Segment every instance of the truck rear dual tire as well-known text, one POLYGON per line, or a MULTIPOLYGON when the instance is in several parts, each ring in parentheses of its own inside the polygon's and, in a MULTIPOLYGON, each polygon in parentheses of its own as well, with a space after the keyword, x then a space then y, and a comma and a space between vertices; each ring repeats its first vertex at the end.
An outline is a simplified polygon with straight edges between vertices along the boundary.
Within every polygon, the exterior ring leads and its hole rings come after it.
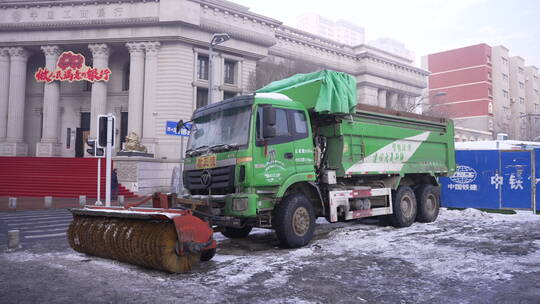
POLYGON ((392 191, 392 196, 393 214, 389 215, 388 219, 391 225, 395 227, 408 227, 412 225, 416 218, 417 214, 417 203, 415 194, 411 188, 407 186, 399 186, 397 190, 392 191))
POLYGON ((438 216, 439 211, 440 207, 440 192, 438 187, 428 184, 424 184, 419 186, 415 189, 415 193, 418 203, 418 210, 416 218, 416 221, 426 223, 435 221, 438 216))
POLYGON ((296 193, 285 196, 276 208, 274 226, 278 240, 280 241, 280 245, 285 248, 296 248, 301 247, 309 243, 313 237, 315 224, 315 214, 314 209, 311 203, 303 194, 296 193))

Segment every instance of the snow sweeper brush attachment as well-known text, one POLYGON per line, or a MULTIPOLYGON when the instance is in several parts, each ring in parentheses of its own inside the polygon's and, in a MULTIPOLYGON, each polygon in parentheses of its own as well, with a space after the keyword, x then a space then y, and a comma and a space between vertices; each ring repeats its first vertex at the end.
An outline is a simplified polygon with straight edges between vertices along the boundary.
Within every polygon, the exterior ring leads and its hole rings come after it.
POLYGON ((208 223, 193 215, 191 210, 169 209, 160 208, 104 207, 87 206, 82 209, 71 209, 73 220, 69 227, 67 236, 71 247, 78 252, 100 257, 138 265, 145 267, 173 273, 181 273, 189 271, 201 260, 207 261, 211 259, 215 253, 216 243, 213 239, 213 232, 208 223))

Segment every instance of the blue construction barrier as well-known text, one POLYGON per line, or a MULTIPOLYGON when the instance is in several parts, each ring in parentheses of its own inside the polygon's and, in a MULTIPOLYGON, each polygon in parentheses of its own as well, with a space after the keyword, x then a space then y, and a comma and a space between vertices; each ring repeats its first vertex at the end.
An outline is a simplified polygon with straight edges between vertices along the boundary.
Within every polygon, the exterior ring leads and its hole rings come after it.
POLYGON ((445 207, 468 208, 504 209, 532 209, 534 205, 538 211, 538 205, 535 201, 540 202, 538 191, 533 191, 537 186, 540 173, 540 149, 533 149, 529 150, 456 150, 456 160, 457 166, 456 171, 451 177, 441 177, 439 180, 441 184, 441 206, 445 207))

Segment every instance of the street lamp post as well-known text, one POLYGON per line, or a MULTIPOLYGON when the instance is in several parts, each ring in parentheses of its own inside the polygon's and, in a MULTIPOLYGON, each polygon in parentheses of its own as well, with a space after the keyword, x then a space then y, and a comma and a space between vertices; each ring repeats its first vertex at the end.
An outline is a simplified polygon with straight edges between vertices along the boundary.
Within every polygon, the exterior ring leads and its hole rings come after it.
POLYGON ((213 54, 213 47, 226 41, 230 39, 230 36, 226 33, 218 33, 214 34, 210 43, 209 50, 209 65, 208 69, 209 73, 208 78, 208 102, 209 104, 213 102, 213 90, 214 86, 213 81, 213 66, 212 62, 213 54))

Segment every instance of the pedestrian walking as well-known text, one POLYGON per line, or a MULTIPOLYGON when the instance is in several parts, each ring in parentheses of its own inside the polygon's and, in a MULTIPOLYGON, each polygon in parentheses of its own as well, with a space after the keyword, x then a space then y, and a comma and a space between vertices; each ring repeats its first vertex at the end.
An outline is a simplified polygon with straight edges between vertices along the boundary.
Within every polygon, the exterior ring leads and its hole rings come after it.
POLYGON ((112 172, 111 179, 111 200, 117 200, 118 196, 119 187, 117 174, 117 170, 115 167, 112 172))

